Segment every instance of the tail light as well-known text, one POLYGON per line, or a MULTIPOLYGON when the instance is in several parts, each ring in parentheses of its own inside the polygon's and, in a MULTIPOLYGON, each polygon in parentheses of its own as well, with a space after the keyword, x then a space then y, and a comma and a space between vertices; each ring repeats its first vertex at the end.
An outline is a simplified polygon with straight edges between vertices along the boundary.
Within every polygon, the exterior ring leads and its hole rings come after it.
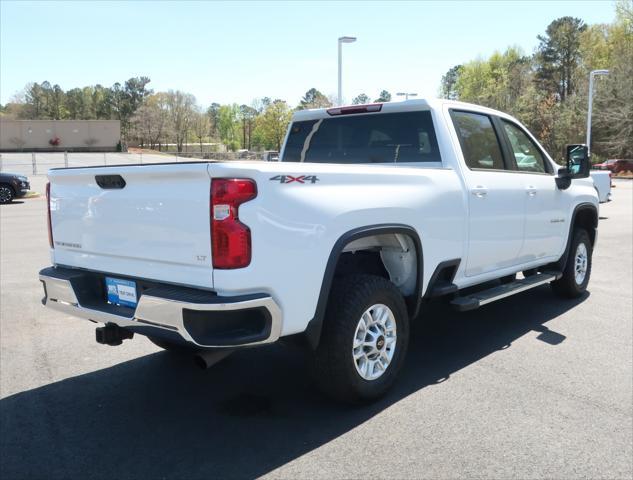
POLYGON ((220 178, 212 180, 211 189, 211 230, 213 267, 220 269, 234 269, 249 266, 251 259, 251 233, 248 227, 239 221, 239 205, 254 199, 257 195, 256 183, 249 179, 236 179, 220 178))
POLYGON ((49 244, 51 248, 54 248, 53 236, 52 231, 51 213, 50 202, 50 181, 46 185, 46 189, 47 211, 47 218, 48 234, 49 244))

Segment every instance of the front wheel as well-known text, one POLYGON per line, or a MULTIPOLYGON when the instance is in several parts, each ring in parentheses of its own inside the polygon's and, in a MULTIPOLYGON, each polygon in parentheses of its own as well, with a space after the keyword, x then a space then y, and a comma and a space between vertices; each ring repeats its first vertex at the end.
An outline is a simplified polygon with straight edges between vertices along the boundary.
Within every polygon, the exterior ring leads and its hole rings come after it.
POLYGON ((312 361, 312 369, 317 385, 327 394, 339 400, 354 403, 376 399, 385 393, 392 386, 404 362, 409 340, 409 321, 407 309, 402 295, 393 283, 381 277, 370 275, 350 275, 336 282, 333 287, 328 304, 321 339, 312 361))
POLYGON ((592 262, 592 245, 587 231, 583 229, 576 229, 573 233, 573 237, 569 252, 567 262, 561 278, 551 283, 553 291, 559 296, 567 298, 577 298, 585 292, 590 278, 592 262))
POLYGON ((11 202, 13 200, 14 196, 14 192, 10 185, 0 184, 0 204, 7 204, 11 202))

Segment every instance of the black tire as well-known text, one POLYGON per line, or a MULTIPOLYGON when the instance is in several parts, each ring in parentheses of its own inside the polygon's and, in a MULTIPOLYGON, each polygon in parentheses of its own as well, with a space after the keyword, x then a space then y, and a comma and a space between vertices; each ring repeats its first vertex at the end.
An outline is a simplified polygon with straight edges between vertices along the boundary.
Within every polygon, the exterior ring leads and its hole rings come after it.
POLYGON ((175 353, 195 353, 197 350, 189 346, 176 343, 160 338, 156 337, 152 337, 148 336, 147 338, 154 344, 159 347, 167 351, 175 353))
POLYGON ((374 400, 385 394, 394 383, 405 359, 409 340, 409 317, 403 297, 393 283, 379 276, 354 274, 342 278, 334 283, 329 299, 320 342, 312 359, 311 370, 317 386, 326 394, 338 400, 350 403, 357 403, 374 400), (392 357, 383 373, 377 379, 367 380, 358 372, 353 355, 353 346, 356 329, 363 314, 371 307, 379 304, 386 306, 392 311, 396 326, 396 339, 392 357))
POLYGON ((0 184, 0 204, 7 204, 12 202, 15 196, 15 193, 13 189, 10 185, 4 184, 0 184))
POLYGON ((555 294, 564 298, 578 298, 585 292, 590 278, 592 263, 592 245, 587 231, 580 228, 573 230, 573 235, 563 275, 560 279, 550 283, 555 294), (586 268, 584 278, 579 284, 576 277, 576 259, 579 247, 582 244, 586 250, 586 268))

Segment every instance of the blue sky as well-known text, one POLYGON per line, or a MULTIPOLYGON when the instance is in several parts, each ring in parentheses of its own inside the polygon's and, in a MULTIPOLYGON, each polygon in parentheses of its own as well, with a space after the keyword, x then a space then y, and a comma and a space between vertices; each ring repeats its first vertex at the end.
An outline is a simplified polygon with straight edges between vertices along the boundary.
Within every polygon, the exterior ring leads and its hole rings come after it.
POLYGON ((202 106, 212 103, 249 103, 256 97, 282 98, 295 105, 308 88, 315 87, 327 94, 335 94, 337 87, 337 38, 343 34, 359 37, 356 43, 344 46, 344 97, 349 100, 363 91, 374 99, 380 90, 417 92, 422 96, 435 96, 442 74, 452 66, 512 45, 531 53, 538 43, 536 38, 554 18, 567 15, 580 17, 587 23, 609 23, 614 17, 614 4, 610 1, 375 2, 132 2, 24 2, 1 0, 0 5, 0 102, 5 103, 28 82, 49 80, 65 89, 99 83, 107 86, 134 76, 149 75, 153 90, 180 89, 194 94, 202 106))

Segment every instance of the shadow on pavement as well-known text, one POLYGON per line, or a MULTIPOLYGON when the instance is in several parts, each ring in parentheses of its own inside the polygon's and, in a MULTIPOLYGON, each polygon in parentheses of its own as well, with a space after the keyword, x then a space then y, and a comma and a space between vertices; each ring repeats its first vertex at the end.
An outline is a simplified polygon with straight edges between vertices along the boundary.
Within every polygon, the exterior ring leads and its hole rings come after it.
POLYGON ((332 403, 314 390, 307 374, 304 354, 293 349, 273 346, 239 352, 207 371, 196 370, 190 358, 175 357, 166 352, 152 354, 108 368, 50 384, 0 400, 0 474, 4 478, 180 478, 255 477, 273 470, 353 429, 392 404, 426 386, 449 380, 451 375, 495 351, 509 347, 513 341, 531 331, 541 332, 537 337, 544 342, 539 348, 551 348, 565 340, 564 336, 548 329, 544 324, 580 303, 589 296, 573 301, 562 301, 553 296, 546 286, 471 312, 459 314, 442 305, 428 305, 422 316, 425 321, 414 324, 408 357, 399 382, 386 398, 372 405, 353 408, 332 403))

